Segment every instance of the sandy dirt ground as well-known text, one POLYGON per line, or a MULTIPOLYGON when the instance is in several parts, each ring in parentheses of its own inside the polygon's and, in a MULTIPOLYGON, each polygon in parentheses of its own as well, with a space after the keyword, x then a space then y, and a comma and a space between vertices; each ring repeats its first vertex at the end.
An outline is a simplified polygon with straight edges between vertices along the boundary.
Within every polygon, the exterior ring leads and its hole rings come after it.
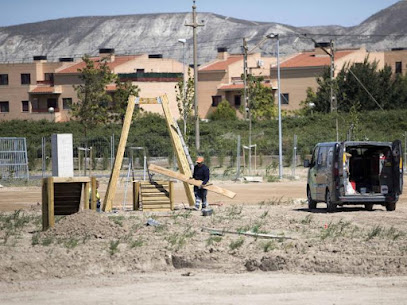
MULTIPOLYGON (((220 182, 216 184, 238 193, 234 200, 212 194, 208 195, 215 211, 212 216, 203 217, 200 212, 182 208, 187 204, 181 183, 176 183, 175 197, 179 210, 171 212, 149 213, 122 211, 115 213, 99 213, 87 211, 64 217, 58 217, 55 227, 45 232, 41 232, 41 191, 39 187, 6 187, 0 189, 0 304, 132 304, 136 303, 153 304, 406 304, 407 278, 407 197, 402 195, 395 212, 387 212, 383 206, 375 206, 373 211, 368 212, 361 206, 339 208, 337 213, 327 214, 322 203, 316 210, 308 211, 305 201, 305 180, 273 183, 248 183, 220 182), (224 232, 247 232, 265 234, 272 238, 263 238, 224 232), (158 226, 146 226, 148 219, 154 219, 158 226)), ((120 207, 124 197, 123 188, 119 188, 115 201, 120 207)), ((102 181, 100 191, 103 198, 106 186, 102 181)))

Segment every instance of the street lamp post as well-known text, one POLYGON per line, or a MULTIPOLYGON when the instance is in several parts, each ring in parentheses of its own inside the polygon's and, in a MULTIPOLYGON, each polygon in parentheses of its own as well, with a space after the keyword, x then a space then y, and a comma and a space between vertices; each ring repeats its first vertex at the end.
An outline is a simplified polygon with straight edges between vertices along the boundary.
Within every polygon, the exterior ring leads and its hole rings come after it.
POLYGON ((281 81, 280 73, 280 69, 279 48, 279 34, 272 34, 271 33, 270 38, 276 39, 277 49, 277 69, 278 91, 278 119, 279 149, 279 179, 282 179, 283 175, 282 151, 282 126, 281 105, 281 86, 280 79, 281 81))
POLYGON ((243 52, 243 70, 244 99, 245 112, 244 117, 249 120, 249 157, 248 155, 249 163, 249 172, 251 175, 251 150, 253 145, 252 144, 252 120, 250 103, 249 99, 249 95, 247 91, 247 78, 248 72, 247 74, 248 67, 247 62, 248 58, 248 54, 251 54, 255 49, 259 47, 268 39, 270 39, 274 37, 271 35, 267 35, 259 42, 249 51, 248 49, 247 42, 245 38, 243 38, 243 44, 242 48, 243 52))
POLYGON ((178 43, 182 43, 183 47, 183 112, 184 130, 184 138, 186 135, 186 118, 187 120, 186 112, 186 108, 185 110, 186 104, 186 96, 187 92, 186 87, 187 82, 186 79, 186 53, 185 51, 186 39, 178 39, 178 43))
POLYGON ((53 121, 53 115, 55 111, 54 107, 49 107, 48 110, 49 114, 50 112, 51 117, 51 121, 53 121))

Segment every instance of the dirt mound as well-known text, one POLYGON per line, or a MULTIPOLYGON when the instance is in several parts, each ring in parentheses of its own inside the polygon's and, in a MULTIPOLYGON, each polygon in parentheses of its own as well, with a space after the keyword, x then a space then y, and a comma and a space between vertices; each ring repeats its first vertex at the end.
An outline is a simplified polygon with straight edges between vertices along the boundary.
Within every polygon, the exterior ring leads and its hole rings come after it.
POLYGON ((108 216, 99 213, 92 210, 84 210, 77 213, 67 216, 56 222, 54 227, 44 233, 47 236, 52 236, 62 238, 68 238, 72 237, 81 238, 112 239, 121 237, 127 233, 127 229, 110 220, 108 216))

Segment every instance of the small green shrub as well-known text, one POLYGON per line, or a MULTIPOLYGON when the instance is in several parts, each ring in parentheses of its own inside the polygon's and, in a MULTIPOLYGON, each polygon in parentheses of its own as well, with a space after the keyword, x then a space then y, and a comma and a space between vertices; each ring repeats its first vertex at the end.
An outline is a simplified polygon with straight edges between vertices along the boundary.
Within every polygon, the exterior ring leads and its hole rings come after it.
POLYGON ((230 250, 234 250, 239 248, 243 245, 244 241, 244 239, 245 238, 241 237, 240 238, 236 240, 231 242, 229 245, 230 250))

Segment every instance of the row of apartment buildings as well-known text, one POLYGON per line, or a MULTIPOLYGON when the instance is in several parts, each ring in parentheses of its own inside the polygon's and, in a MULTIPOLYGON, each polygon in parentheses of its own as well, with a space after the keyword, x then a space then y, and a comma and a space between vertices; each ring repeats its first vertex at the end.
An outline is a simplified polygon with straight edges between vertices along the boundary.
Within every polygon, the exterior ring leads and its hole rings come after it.
MULTIPOLYGON (((60 58, 58 62, 49 62, 46 56, 34 56, 32 62, 22 63, 0 63, 0 121, 13 119, 32 120, 46 119, 61 122, 70 120, 70 105, 77 102, 77 96, 73 86, 81 83, 79 70, 86 66, 82 60, 76 61, 72 58, 60 58), (50 106, 54 109, 54 113, 49 113, 50 106)), ((179 116, 175 88, 179 79, 183 77, 184 64, 173 59, 163 57, 159 54, 124 56, 115 55, 114 49, 100 49, 99 56, 91 58, 97 66, 104 58, 113 73, 118 74, 121 79, 129 80, 140 88, 140 96, 148 98, 167 94, 172 113, 177 119, 179 116)), ((219 48, 217 58, 211 62, 199 67, 198 76, 198 92, 199 114, 201 118, 206 118, 214 111, 221 100, 226 99, 237 110, 244 103, 242 95, 243 85, 242 76, 244 63, 242 55, 229 54, 225 48, 219 48)), ((331 58, 317 45, 314 50, 304 52, 280 58, 282 106, 282 110, 295 110, 300 108, 301 101, 305 100, 307 87, 317 88, 316 80, 330 63, 331 58)), ((337 72, 347 63, 363 62, 368 55, 369 61, 378 61, 378 67, 390 66, 394 73, 407 73, 407 49, 400 48, 384 52, 367 52, 365 48, 338 50, 334 53, 335 72, 337 72)), ((265 85, 271 86, 274 96, 277 92, 277 58, 263 56, 259 53, 248 54, 247 65, 250 74, 265 77, 265 85)), ((161 112, 159 105, 143 105, 144 111, 161 112)), ((113 83, 107 87, 107 91, 114 92, 115 87, 113 83)))

